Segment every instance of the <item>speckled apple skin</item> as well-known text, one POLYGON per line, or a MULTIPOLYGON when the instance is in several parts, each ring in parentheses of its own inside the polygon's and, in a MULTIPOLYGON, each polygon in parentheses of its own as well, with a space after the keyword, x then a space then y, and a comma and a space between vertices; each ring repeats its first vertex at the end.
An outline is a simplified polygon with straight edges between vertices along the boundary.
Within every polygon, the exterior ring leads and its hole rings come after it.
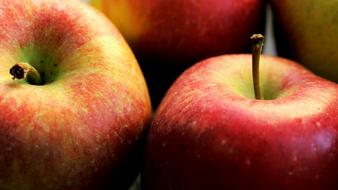
POLYGON ((149 190, 204 190, 208 189, 259 190, 338 190, 338 85, 316 76, 296 63, 284 59, 264 56, 261 59, 261 80, 264 96, 270 93, 271 99, 267 100, 255 100, 253 90, 251 76, 251 55, 228 55, 208 59, 196 64, 181 75, 170 89, 161 103, 154 117, 146 146, 144 167, 142 174, 143 188, 149 190), (269 93, 270 88, 275 89, 269 93))
POLYGON ((151 106, 146 84, 141 71, 135 58, 126 42, 111 22, 100 13, 87 5, 76 0, 61 1, 57 0, 0 0, 0 7, 0 190, 67 190, 100 189, 111 188, 115 189, 126 188, 137 172, 138 157, 136 152, 145 130, 150 121, 151 113, 151 106), (23 61, 32 62, 39 60, 40 67, 53 68, 50 74, 53 80, 44 85, 31 85, 25 81, 13 80, 9 74, 9 70, 15 63, 23 61))

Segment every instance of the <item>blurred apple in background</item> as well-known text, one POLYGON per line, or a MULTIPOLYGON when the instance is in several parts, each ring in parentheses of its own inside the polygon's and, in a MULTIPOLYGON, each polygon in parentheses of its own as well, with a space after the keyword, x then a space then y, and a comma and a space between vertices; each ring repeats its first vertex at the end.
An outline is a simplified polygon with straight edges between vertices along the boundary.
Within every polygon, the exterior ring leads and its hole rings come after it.
POLYGON ((152 99, 155 107, 162 98, 164 94, 175 79, 184 69, 202 59, 212 56, 227 53, 231 53, 248 52, 250 46, 246 39, 254 32, 262 32, 264 29, 264 17, 265 11, 264 0, 153 0, 91 0, 92 4, 96 7, 101 10, 114 22, 130 44, 138 59, 144 72, 149 86, 152 99))
POLYGON ((131 50, 122 36, 106 17, 87 5, 76 0, 61 1, 57 0, 0 0, 0 142, 0 190, 74 190, 97 189, 126 189, 134 179, 138 172, 140 157, 140 142, 151 115, 151 106, 146 84, 143 75, 131 50), (13 77, 22 80, 12 80, 13 77))
POLYGON ((152 124, 146 145, 145 158, 145 163, 142 174, 142 182, 145 190, 201 190, 212 189, 251 190, 338 190, 338 85, 315 75, 296 63, 285 59, 263 56, 261 62, 261 89, 263 100, 255 99, 252 77, 251 60, 251 55, 226 55, 208 59, 193 66, 182 74, 169 90, 158 108, 152 124))
POLYGON ((272 5, 274 16, 275 33, 277 44, 277 49, 280 55, 286 57, 293 59, 301 63, 317 74, 333 81, 338 82, 338 1, 336 0, 283 0, 270 0, 272 5))

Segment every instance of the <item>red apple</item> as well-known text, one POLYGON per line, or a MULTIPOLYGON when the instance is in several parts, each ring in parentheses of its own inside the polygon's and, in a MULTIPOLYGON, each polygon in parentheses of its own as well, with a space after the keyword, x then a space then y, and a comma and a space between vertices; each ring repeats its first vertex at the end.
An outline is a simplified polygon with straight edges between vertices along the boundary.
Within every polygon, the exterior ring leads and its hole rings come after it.
POLYGON ((151 115, 150 102, 145 81, 135 58, 126 42, 109 20, 87 5, 76 0, 61 1, 57 0, 0 0, 0 169, 0 190, 56 190, 115 189, 126 188, 137 173, 137 148, 151 115), (27 78, 20 80, 13 80, 9 72, 16 78, 27 78))
POLYGON ((294 62, 282 58, 263 56, 261 62, 261 78, 263 100, 255 99, 251 76, 251 55, 225 55, 208 59, 193 66, 181 75, 166 94, 157 111, 152 124, 146 146, 145 159, 142 177, 144 189, 151 190, 204 190, 208 189, 253 190, 338 190, 338 85, 323 79, 313 74, 294 62))
POLYGON ((264 0, 91 0, 93 5, 104 12, 116 25, 124 35, 134 51, 145 73, 145 76, 149 85, 152 100, 156 106, 163 97, 164 94, 175 79, 184 69, 200 60, 211 56, 229 53, 249 52, 249 43, 245 39, 255 32, 261 32, 264 28, 264 0))

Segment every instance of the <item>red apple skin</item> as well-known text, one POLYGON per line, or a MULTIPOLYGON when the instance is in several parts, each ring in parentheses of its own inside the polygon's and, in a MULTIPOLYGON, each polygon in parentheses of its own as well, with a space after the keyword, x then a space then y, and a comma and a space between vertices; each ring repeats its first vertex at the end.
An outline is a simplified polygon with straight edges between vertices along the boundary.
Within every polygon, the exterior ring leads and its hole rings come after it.
POLYGON ((0 0, 0 146, 0 190, 65 190, 108 189, 126 189, 138 173, 142 139, 151 118, 151 106, 146 84, 141 71, 131 50, 122 36, 107 18, 87 5, 76 0, 59 1, 55 0, 0 0), (31 85, 24 81, 13 80, 9 74, 9 70, 16 62, 25 61, 40 66, 38 70, 46 71, 45 76, 50 79, 45 85, 31 85))
POLYGON ((245 97, 233 90, 241 85, 251 86, 251 55, 228 55, 208 59, 195 65, 182 74, 172 86, 161 103, 154 117, 146 145, 145 158, 142 175, 143 187, 148 190, 203 190, 208 189, 259 190, 338 190, 338 184, 338 130, 338 85, 316 76, 295 63, 284 59, 262 56, 261 61, 261 68, 263 89, 269 82, 276 83, 275 87, 279 96, 272 100, 257 100, 245 97))
POLYGON ((92 3, 109 17, 116 25, 125 37, 138 58, 146 78, 149 85, 151 96, 155 107, 158 104, 174 80, 189 66, 203 59, 217 55, 234 53, 251 52, 250 43, 246 40, 251 34, 259 32, 262 33, 264 29, 265 0, 157 0, 92 0, 92 3))
POLYGON ((189 0, 182 1, 178 0, 163 1, 153 0, 93 0, 93 4, 104 12, 117 26, 126 37, 132 48, 139 52, 147 54, 150 56, 159 55, 164 58, 173 59, 177 61, 188 60, 192 64, 199 59, 221 54, 225 53, 234 53, 246 51, 250 51, 250 45, 245 38, 255 32, 262 31, 264 24, 264 1, 260 0, 189 0), (129 12, 119 12, 123 9, 129 12))

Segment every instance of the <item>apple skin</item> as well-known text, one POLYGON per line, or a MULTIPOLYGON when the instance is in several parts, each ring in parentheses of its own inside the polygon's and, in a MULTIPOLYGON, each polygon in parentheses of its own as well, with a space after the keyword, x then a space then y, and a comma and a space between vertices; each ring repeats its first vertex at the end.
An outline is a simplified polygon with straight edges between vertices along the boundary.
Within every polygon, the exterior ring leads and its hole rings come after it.
POLYGON ((338 5, 338 1, 334 0, 323 1, 319 0, 309 0, 305 2, 301 0, 270 0, 272 6, 274 17, 275 33, 277 44, 277 48, 279 55, 295 60, 308 68, 318 75, 338 83, 338 56, 337 52, 338 36, 338 17, 337 13, 338 5))
POLYGON ((89 6, 76 0, 59 1, 55 0, 0 0, 0 146, 0 190, 69 190, 102 189, 126 189, 131 183, 138 172, 140 161, 140 153, 145 131, 151 119, 151 106, 146 83, 138 64, 131 50, 122 36, 106 17, 89 6), (44 77, 45 85, 33 85, 21 80, 12 80, 8 70, 17 62, 27 62, 36 67, 44 77))
POLYGON ((156 107, 174 80, 189 66, 205 58, 226 53, 234 53, 251 52, 250 43, 246 40, 252 33, 263 32, 264 28, 265 4, 265 0, 156 0, 91 0, 92 4, 107 15, 116 25, 127 40, 139 61, 148 83, 151 96, 154 107, 156 107))
POLYGON ((336 84, 316 76, 296 63, 285 59, 265 56, 261 57, 261 81, 264 95, 267 100, 255 100, 253 91, 251 75, 251 55, 227 55, 208 59, 193 66, 182 74, 168 91, 155 114, 146 144, 144 165, 142 173, 142 180, 144 189, 151 190, 194 190, 217 189, 246 190, 338 190, 338 89, 336 84))

